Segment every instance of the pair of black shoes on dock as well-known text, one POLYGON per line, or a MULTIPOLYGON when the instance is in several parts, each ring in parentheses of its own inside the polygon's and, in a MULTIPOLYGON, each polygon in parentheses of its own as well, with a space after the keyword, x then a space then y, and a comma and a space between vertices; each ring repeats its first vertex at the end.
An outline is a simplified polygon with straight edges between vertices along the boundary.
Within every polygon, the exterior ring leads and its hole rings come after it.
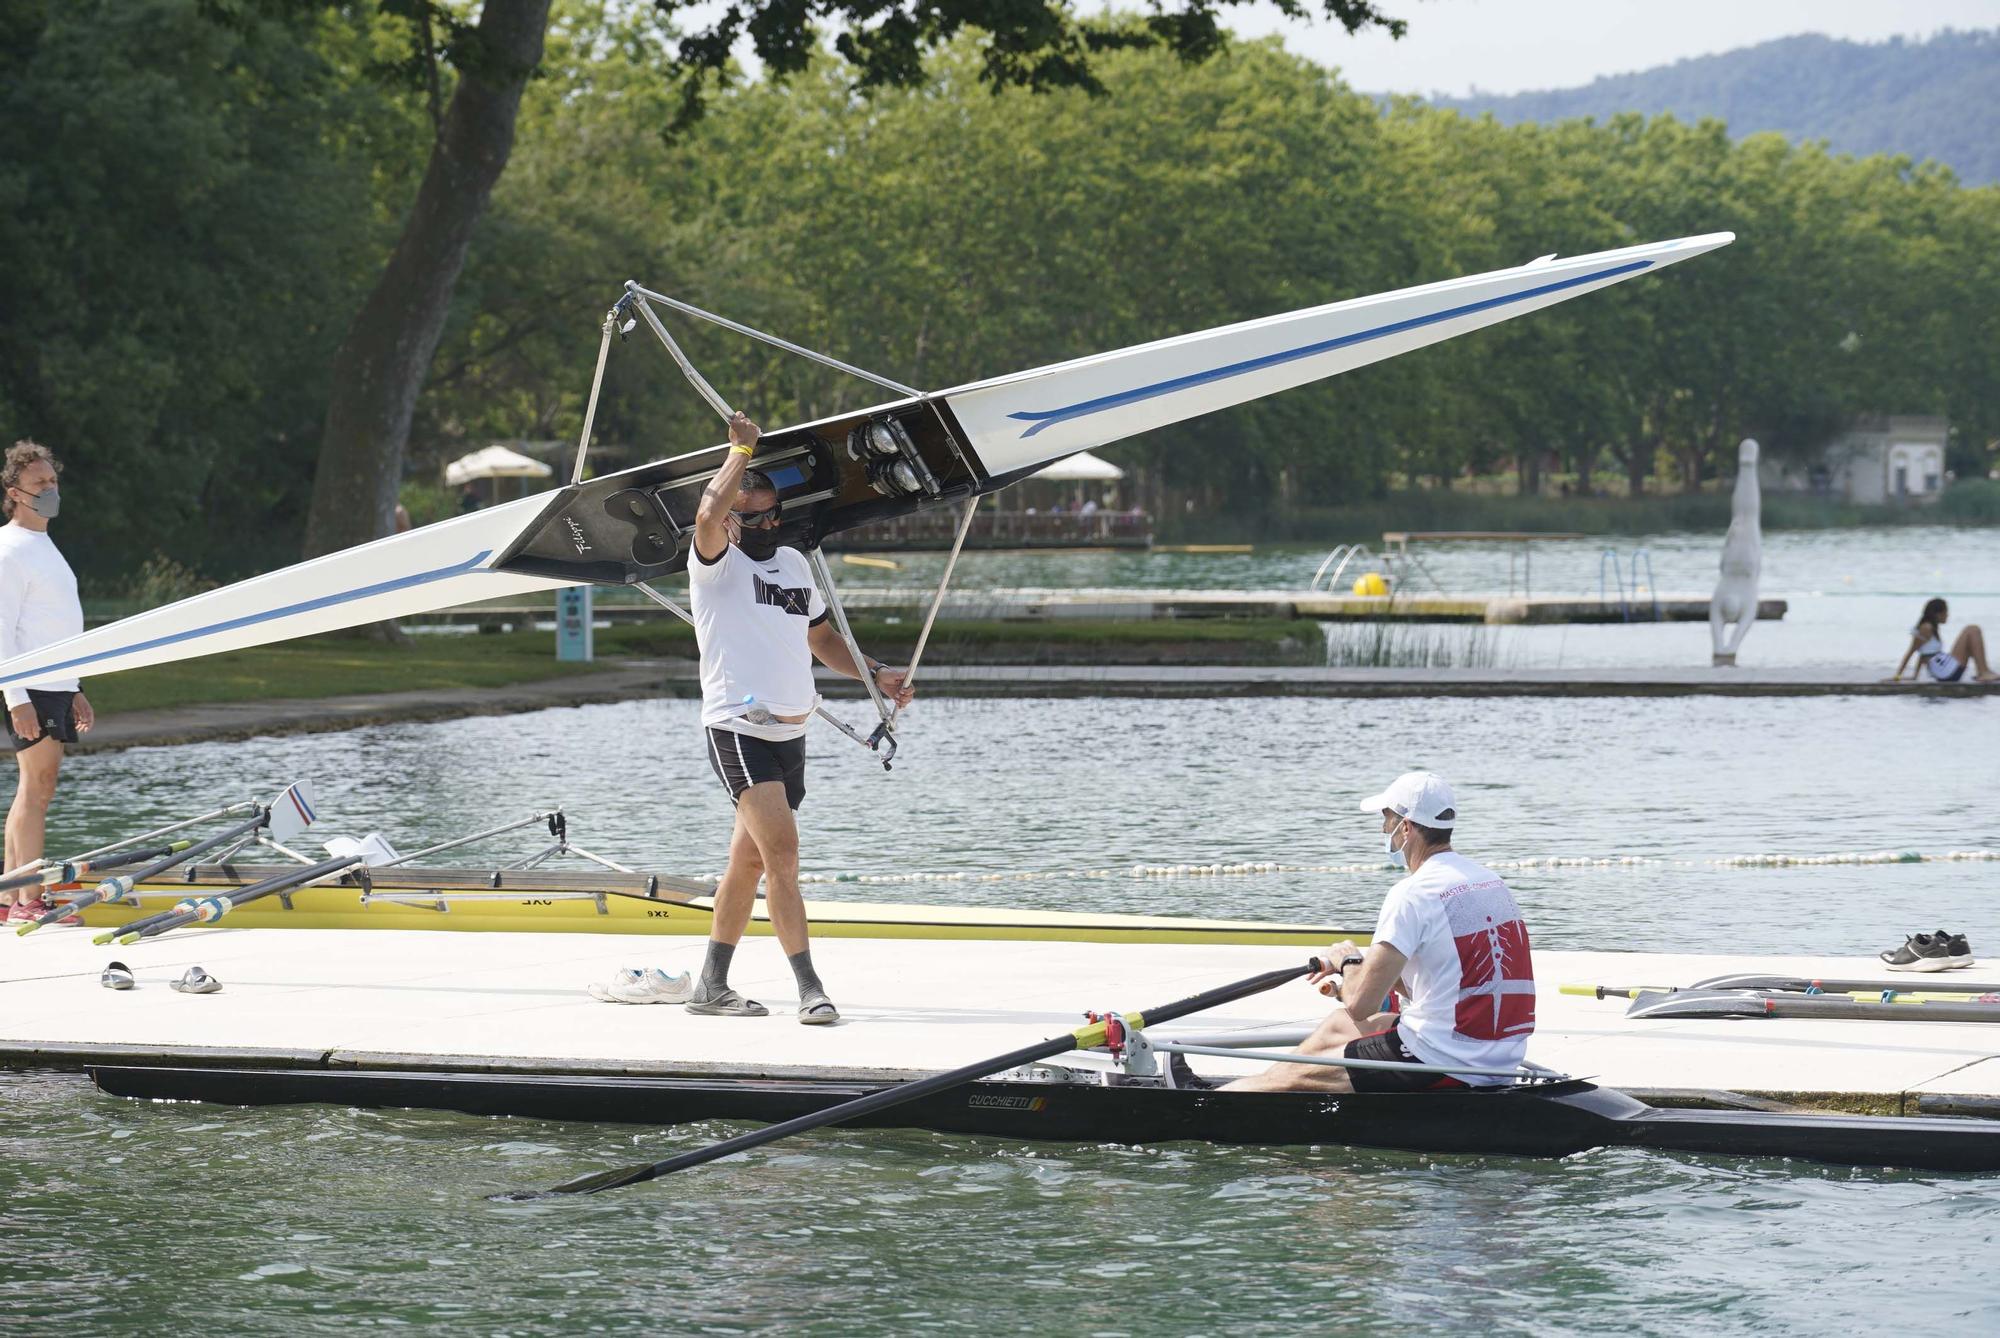
POLYGON ((1911 935, 1901 947, 1878 955, 1889 970, 1903 972, 1937 972, 1972 966, 1975 961, 1966 936, 1941 929, 1932 934, 1911 935))

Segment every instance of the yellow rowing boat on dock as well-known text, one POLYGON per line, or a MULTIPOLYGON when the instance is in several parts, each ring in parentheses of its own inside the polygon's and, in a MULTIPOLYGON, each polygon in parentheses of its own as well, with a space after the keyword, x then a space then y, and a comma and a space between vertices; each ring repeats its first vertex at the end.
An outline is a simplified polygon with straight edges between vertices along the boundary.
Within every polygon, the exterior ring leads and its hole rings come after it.
MULTIPOLYGON (((260 898, 230 913, 223 928, 416 929, 468 932, 551 932, 707 935, 712 919, 712 880, 606 870, 396 868, 260 898)), ((1265 945, 1322 948, 1343 937, 1366 944, 1368 933, 1321 925, 1013 908, 807 899, 815 937, 1104 943, 1265 945)), ((121 902, 95 904, 80 912, 86 926, 114 929, 171 908, 192 896, 213 895, 289 871, 286 865, 192 865, 158 881, 141 883, 121 902)), ((760 900, 749 933, 767 936, 772 930, 760 900)))

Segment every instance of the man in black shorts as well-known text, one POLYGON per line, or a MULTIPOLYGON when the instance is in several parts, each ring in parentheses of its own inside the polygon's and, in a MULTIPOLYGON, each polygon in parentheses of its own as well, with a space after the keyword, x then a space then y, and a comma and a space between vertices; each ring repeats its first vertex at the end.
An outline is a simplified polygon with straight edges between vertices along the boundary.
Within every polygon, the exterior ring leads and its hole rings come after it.
POLYGON ((804 796, 805 731, 818 701, 812 671, 813 659, 850 678, 870 674, 886 700, 908 704, 907 672, 870 661, 858 666, 831 622, 804 554, 778 543, 780 501, 769 480, 749 467, 760 430, 740 412, 730 422, 730 449, 700 501, 689 568, 691 609, 700 650, 705 742, 711 765, 737 809, 729 860, 714 897, 715 911, 704 969, 685 1008, 692 1014, 761 1017, 769 1010, 729 988, 727 974, 736 945, 749 922, 761 876, 771 923, 798 980, 801 1024, 833 1024, 839 1016, 811 964, 808 923, 798 886, 799 848, 794 812, 804 796))
POLYGON ((1430 772, 1409 772, 1397 778, 1384 792, 1361 801, 1361 811, 1380 814, 1386 852, 1395 864, 1410 871, 1385 898, 1371 945, 1364 953, 1352 943, 1335 944, 1330 959, 1340 967, 1312 978, 1343 1002, 1299 1048, 1301 1053, 1423 1067, 1379 1069, 1281 1063, 1228 1087, 1256 1091, 1406 1092, 1505 1083, 1522 1062, 1535 1022, 1536 997, 1528 932, 1512 893, 1497 874, 1452 849, 1458 805, 1450 785, 1430 772), (1400 1011, 1385 1011, 1392 990, 1401 995, 1400 1011))
MULTIPOLYGON (((75 577, 49 536, 49 522, 57 516, 60 502, 56 462, 46 446, 21 440, 7 451, 0 475, 6 524, 0 527, 0 661, 80 635, 84 624, 75 577)), ((6 820, 4 865, 11 870, 43 856, 46 816, 57 785, 65 745, 92 727, 95 715, 76 678, 57 675, 26 686, 5 688, 8 723, 20 777, 6 820)), ((12 922, 33 921, 48 910, 38 888, 0 891, 0 914, 12 922)))

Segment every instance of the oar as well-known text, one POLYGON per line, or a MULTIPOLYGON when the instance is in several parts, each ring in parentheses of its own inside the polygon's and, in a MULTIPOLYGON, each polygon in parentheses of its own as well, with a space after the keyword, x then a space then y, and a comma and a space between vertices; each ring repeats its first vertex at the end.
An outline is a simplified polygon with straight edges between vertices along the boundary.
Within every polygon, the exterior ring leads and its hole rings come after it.
POLYGON ((92 860, 80 859, 51 863, 44 861, 38 872, 0 881, 0 891, 38 883, 46 887, 78 882, 94 873, 145 861, 186 848, 191 842, 179 841, 132 851, 126 851, 92 860))
MULTIPOLYGON (((108 859, 92 864, 64 864, 59 867, 60 877, 51 876, 48 887, 79 883, 89 873, 162 856, 170 856, 190 848, 194 843, 187 841, 179 841, 108 859)), ((120 881, 115 878, 100 885, 100 889, 57 904, 39 918, 18 928, 17 935, 25 935, 58 919, 73 915, 76 911, 107 898, 101 896, 101 888, 120 881)), ((168 865, 176 861, 167 860, 168 865)))
POLYGON ((1867 1020, 2000 1023, 2000 1004, 1938 1001, 1903 1003, 1862 1002, 1843 996, 1779 995, 1724 991, 1681 991, 1672 993, 1638 992, 1626 1015, 1635 1018, 1726 1018, 1759 1017, 1867 1020))
MULTIPOLYGON (((1063 1035, 927 1078, 884 1088, 850 1102, 753 1131, 654 1163, 595 1173, 540 1191, 528 1191, 490 1196, 499 1201, 527 1201, 567 1194, 589 1194, 640 1183, 818 1128, 849 1121, 1069 1051, 1105 1045, 1108 1028, 1120 1020, 1106 1017, 1063 1035)), ((1135 1030, 1212 1008, 1271 989, 1320 969, 1316 961, 1304 965, 1267 972, 1145 1012, 1124 1015, 1123 1026, 1135 1030)))
MULTIPOLYGON (((245 836, 269 822, 269 809, 260 809, 256 815, 233 827, 198 842, 177 841, 164 849, 166 856, 135 872, 105 880, 95 889, 47 913, 32 923, 21 926, 16 933, 24 935, 66 915, 70 915, 101 902, 118 902, 130 895, 135 886, 212 849, 245 836)), ((116 863, 125 862, 122 856, 116 863)))
POLYGON ((1963 982, 1954 977, 1942 978, 1945 973, 1914 973, 1903 981, 1882 981, 1859 979, 1824 979, 1755 975, 1720 976, 1696 982, 1693 988, 1720 989, 1755 989, 1793 992, 1904 991, 1907 985, 1919 984, 1922 992, 1948 994, 1981 994, 2000 991, 2000 984, 1963 982))
POLYGON ((281 873, 241 888, 206 897, 185 899, 169 911, 150 916, 97 936, 93 941, 98 944, 132 944, 143 938, 156 936, 190 923, 213 921, 252 901, 330 876, 364 861, 361 855, 349 855, 281 873))
MULTIPOLYGON (((1726 995, 1756 998, 1774 998, 1781 1002, 1805 999, 1853 1000, 1862 1002, 1911 1004, 1926 1002, 2000 1002, 2000 991, 1990 987, 1979 993, 1950 990, 1907 990, 1893 985, 1849 990, 1823 989, 1805 992, 1739 987, 1710 988, 1702 986, 1637 986, 1619 987, 1568 984, 1560 987, 1560 993, 1587 997, 1636 999, 1641 996, 1698 995, 1726 995)), ((1833 986, 1842 982, 1824 982, 1833 986)))
MULTIPOLYGON (((181 820, 101 846, 73 857, 68 862, 81 865, 88 861, 97 861, 92 867, 100 868, 113 867, 96 857, 145 841, 221 818, 261 810, 263 806, 250 800, 221 808, 192 818, 181 820)), ((38 859, 0 874, 0 890, 12 889, 35 881, 73 881, 65 879, 48 880, 40 872, 51 862, 46 859, 38 859)))

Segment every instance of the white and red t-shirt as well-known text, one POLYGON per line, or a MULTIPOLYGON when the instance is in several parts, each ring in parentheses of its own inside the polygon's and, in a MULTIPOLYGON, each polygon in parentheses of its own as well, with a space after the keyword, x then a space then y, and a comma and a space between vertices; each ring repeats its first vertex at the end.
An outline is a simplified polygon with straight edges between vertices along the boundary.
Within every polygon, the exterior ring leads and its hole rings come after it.
MULTIPOLYGON (((1425 1063, 1505 1068, 1520 1064, 1534 1026, 1536 998, 1528 931, 1511 891, 1497 874, 1453 851, 1436 853, 1390 891, 1379 916, 1373 942, 1391 944, 1409 960, 1401 975, 1408 988, 1398 1028, 1406 1047, 1425 1063)), ((1459 1075, 1469 1085, 1500 1083, 1507 1079, 1459 1075)))

